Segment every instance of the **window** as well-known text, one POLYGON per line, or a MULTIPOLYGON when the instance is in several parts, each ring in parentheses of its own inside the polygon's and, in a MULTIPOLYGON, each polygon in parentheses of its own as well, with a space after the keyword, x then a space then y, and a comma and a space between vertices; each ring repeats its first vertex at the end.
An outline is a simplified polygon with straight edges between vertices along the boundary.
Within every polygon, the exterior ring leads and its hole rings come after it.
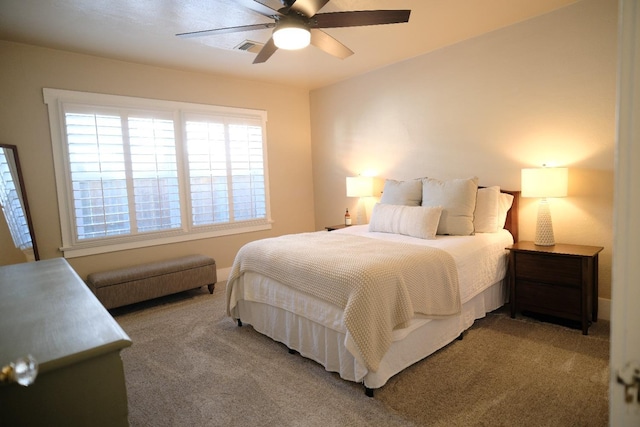
POLYGON ((266 113, 262 111, 46 89, 44 95, 49 109, 65 257, 71 257, 270 228, 265 133, 266 113))

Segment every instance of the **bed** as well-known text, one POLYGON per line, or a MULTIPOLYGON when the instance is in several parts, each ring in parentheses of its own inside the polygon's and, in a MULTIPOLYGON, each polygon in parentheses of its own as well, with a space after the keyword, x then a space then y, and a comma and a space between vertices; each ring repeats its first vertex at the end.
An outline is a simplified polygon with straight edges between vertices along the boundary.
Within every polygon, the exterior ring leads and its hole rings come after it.
POLYGON ((346 380, 364 384, 366 394, 370 396, 393 376, 455 340, 478 319, 507 302, 507 254, 505 248, 517 240, 517 209, 519 192, 502 191, 498 187, 478 188, 476 179, 442 181, 426 179, 409 181, 386 181, 382 199, 374 208, 370 224, 352 226, 330 232, 324 231, 283 236, 249 243, 240 250, 234 262, 227 285, 227 314, 241 325, 249 324, 258 332, 286 345, 289 349, 317 362, 346 380), (471 218, 457 215, 460 205, 464 205, 462 211, 471 209, 471 218), (427 263, 421 258, 426 252, 434 261, 427 263))

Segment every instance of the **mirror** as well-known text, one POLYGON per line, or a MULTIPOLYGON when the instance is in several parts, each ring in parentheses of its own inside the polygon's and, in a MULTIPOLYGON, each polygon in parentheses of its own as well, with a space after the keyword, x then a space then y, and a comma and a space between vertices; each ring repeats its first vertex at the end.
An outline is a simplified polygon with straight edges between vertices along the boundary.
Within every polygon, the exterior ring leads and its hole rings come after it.
POLYGON ((0 250, 2 262, 0 264, 12 264, 27 261, 39 261, 39 256, 25 189, 16 146, 5 144, 0 144, 0 209, 2 213, 0 217, 0 250))

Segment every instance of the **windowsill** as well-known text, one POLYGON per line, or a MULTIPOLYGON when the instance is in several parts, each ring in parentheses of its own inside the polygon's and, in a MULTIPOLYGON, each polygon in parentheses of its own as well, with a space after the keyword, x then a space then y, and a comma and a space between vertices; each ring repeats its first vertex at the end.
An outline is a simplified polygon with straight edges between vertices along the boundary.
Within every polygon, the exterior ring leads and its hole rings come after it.
POLYGON ((108 253, 141 248, 157 246, 188 241, 193 241, 230 235, 268 230, 272 229, 272 221, 268 223, 241 227, 227 228, 203 233, 148 239, 123 243, 107 244, 87 246, 65 247, 59 249, 63 254, 64 258, 69 259, 79 257, 108 253))

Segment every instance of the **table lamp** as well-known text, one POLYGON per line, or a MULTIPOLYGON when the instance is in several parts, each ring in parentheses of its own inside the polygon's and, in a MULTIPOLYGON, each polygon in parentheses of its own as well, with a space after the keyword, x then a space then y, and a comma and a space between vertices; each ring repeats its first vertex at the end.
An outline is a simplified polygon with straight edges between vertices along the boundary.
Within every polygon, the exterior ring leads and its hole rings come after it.
MULTIPOLYGON (((376 179, 372 176, 361 176, 349 177, 346 178, 346 189, 347 197, 356 197, 361 198, 374 196, 376 188, 376 179)), ((366 209, 360 199, 358 202, 357 224, 366 224, 367 220, 366 209)))
POLYGON ((558 197, 564 197, 567 195, 568 179, 568 168, 558 168, 545 167, 541 168, 529 168, 521 170, 522 187, 521 197, 533 197, 540 198, 538 209, 535 238, 535 244, 541 246, 553 246, 555 243, 551 215, 549 205, 547 198, 558 197))

